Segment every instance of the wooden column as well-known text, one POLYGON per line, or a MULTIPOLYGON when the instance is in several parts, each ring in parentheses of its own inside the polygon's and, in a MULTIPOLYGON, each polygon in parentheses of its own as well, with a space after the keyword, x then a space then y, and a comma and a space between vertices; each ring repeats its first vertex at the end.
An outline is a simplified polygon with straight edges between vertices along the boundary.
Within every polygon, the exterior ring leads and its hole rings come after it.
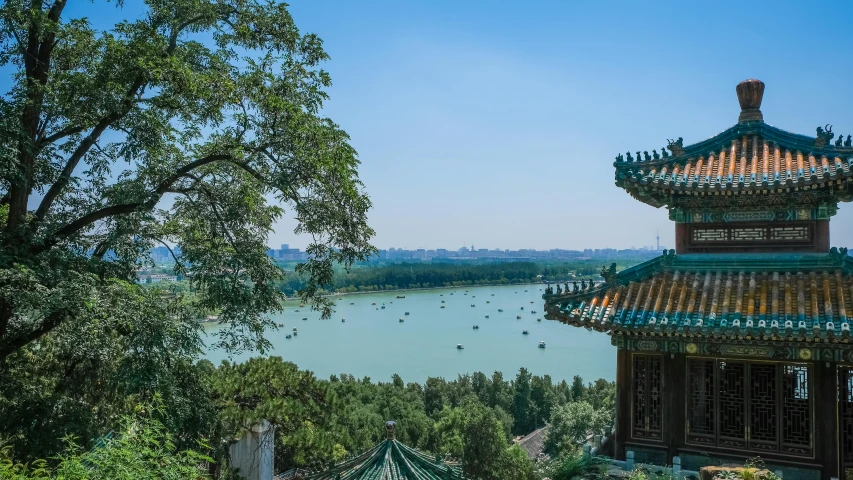
POLYGON ((690 235, 689 225, 684 223, 675 223, 675 249, 677 254, 688 253, 688 249, 690 241, 689 235, 690 235))
POLYGON ((839 471, 839 443, 837 427, 837 384, 836 373, 837 365, 833 362, 815 362, 814 367, 814 399, 815 425, 813 433, 816 461, 823 465, 822 480, 828 480, 833 477, 840 478, 839 471))
POLYGON ((814 245, 814 251, 818 253, 827 253, 830 249, 830 237, 829 220, 815 220, 814 231, 815 238, 814 245))
POLYGON ((617 348, 616 397, 616 430, 613 454, 615 459, 625 460, 625 443, 630 436, 631 394, 631 360, 629 351, 623 348, 617 348))
POLYGON ((663 374, 664 382, 663 387, 664 407, 663 424, 663 441, 668 449, 668 462, 677 454, 683 443, 685 432, 685 421, 686 415, 685 408, 686 384, 686 358, 684 354, 665 354, 663 365, 664 370, 663 374))

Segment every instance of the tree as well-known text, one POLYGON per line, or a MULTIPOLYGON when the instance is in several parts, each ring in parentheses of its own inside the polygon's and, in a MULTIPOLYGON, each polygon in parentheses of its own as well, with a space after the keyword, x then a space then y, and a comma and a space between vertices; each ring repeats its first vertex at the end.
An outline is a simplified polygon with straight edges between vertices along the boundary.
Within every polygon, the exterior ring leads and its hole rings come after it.
POLYGON ((590 433, 600 433, 609 418, 609 413, 595 410, 589 403, 582 401, 577 401, 555 408, 552 412, 549 428, 546 434, 545 447, 547 451, 557 454, 573 450, 580 441, 585 440, 590 433))
POLYGON ((317 380, 311 372, 298 369, 295 364, 283 361, 280 357, 255 357, 241 364, 223 363, 217 370, 214 377, 214 402, 219 412, 220 430, 219 446, 224 450, 233 438, 239 438, 245 429, 266 420, 274 427, 276 436, 275 454, 277 461, 290 466, 326 466, 335 455, 336 433, 331 426, 332 414, 336 407, 336 399, 330 390, 328 383, 317 380))
POLYGON ((446 402, 446 395, 447 383, 443 378, 429 377, 424 386, 424 402, 426 414, 433 417, 441 411, 446 402))
POLYGON ((587 399, 594 409, 606 411, 615 413, 615 406, 616 384, 600 378, 588 386, 587 391, 587 399))
POLYGON ((268 231, 286 210, 297 219, 296 232, 310 235, 309 260, 296 268, 305 279, 300 295, 328 313, 328 304, 319 297, 322 286, 331 283, 334 264, 348 265, 372 252, 366 214, 371 205, 357 176, 358 159, 344 131, 320 114, 331 79, 319 66, 327 57, 319 37, 298 31, 284 4, 247 0, 148 0, 141 15, 99 31, 84 17, 66 18, 66 1, 30 2, 11 0, 0 6, 0 64, 13 71, 11 89, 0 98, 0 379, 0 434, 14 445, 18 459, 58 454, 58 440, 69 433, 87 440, 106 430, 126 406, 162 393, 167 413, 162 424, 189 437, 207 427, 206 388, 192 363, 200 348, 198 319, 215 310, 224 326, 214 344, 233 352, 268 347, 264 332, 275 327, 267 314, 280 308, 282 270, 265 255, 268 231), (151 289, 137 283, 136 273, 153 245, 166 245, 174 255, 174 272, 191 282, 192 298, 175 289, 151 289), (21 422, 37 413, 39 422, 21 422))
POLYGON ((499 466, 508 444, 503 427, 493 411, 483 406, 472 403, 466 403, 464 407, 459 407, 464 413, 462 424, 463 467, 466 475, 471 478, 478 479, 507 478, 497 475, 499 466))
POLYGON ((544 425, 545 421, 550 418, 551 410, 557 403, 556 396, 552 381, 548 374, 543 377, 533 376, 531 380, 531 390, 532 414, 534 415, 533 422, 534 429, 544 425))
POLYGON ((505 450, 498 464, 498 472, 494 478, 521 480, 536 480, 539 478, 536 473, 535 464, 527 457, 527 453, 517 445, 513 445, 505 450))
POLYGON ((122 417, 119 430, 112 436, 101 440, 98 447, 87 451, 69 440, 55 467, 42 460, 37 460, 28 465, 14 462, 8 455, 8 450, 0 450, 0 478, 15 480, 40 480, 57 479, 80 480, 96 478, 107 478, 120 480, 155 479, 180 480, 190 478, 196 479, 209 478, 201 468, 210 459, 192 450, 178 451, 172 437, 158 421, 145 414, 122 417))
POLYGON ((520 435, 527 434, 536 428, 533 421, 535 415, 531 410, 531 375, 523 366, 519 371, 514 382, 513 409, 513 415, 515 419, 515 424, 513 428, 513 433, 520 435))
POLYGON ((585 399, 586 389, 584 385, 583 380, 579 375, 574 375, 571 387, 571 400, 577 402, 585 399))
POLYGON ((185 308, 183 296, 167 296, 168 291, 159 288, 147 289, 117 281, 107 286, 115 303, 95 303, 89 306, 76 322, 60 325, 54 333, 63 340, 39 341, 39 347, 8 359, 0 375, 0 435, 6 444, 13 446, 16 459, 25 460, 54 457, 65 449, 63 438, 70 435, 87 442, 116 427, 113 422, 135 404, 155 402, 160 406, 154 414, 158 421, 172 432, 179 449, 194 448, 197 437, 207 434, 216 420, 216 413, 210 401, 210 382, 213 366, 208 362, 195 364, 201 341, 191 308, 185 308))
POLYGON ((107 30, 95 30, 85 18, 64 18, 66 0, 43 3, 12 0, 0 7, 0 64, 13 68, 13 87, 0 101, 0 360, 57 333, 64 324, 85 321, 87 305, 115 302, 110 287, 116 280, 135 284, 135 270, 154 244, 177 245, 175 272, 190 278, 202 306, 217 311, 225 326, 217 344, 234 350, 267 347, 264 330, 273 326, 266 313, 279 308, 282 297, 276 285, 283 272, 265 254, 267 233, 288 206, 298 221, 296 232, 311 235, 314 241, 307 249, 310 259, 296 269, 310 276, 300 295, 328 313, 330 306, 319 297, 320 287, 331 282, 335 262, 348 265, 372 252, 366 214, 370 206, 356 172, 359 162, 345 132, 320 113, 331 78, 317 66, 328 58, 317 35, 299 33, 284 4, 245 0, 150 0, 142 17, 128 19, 107 30))

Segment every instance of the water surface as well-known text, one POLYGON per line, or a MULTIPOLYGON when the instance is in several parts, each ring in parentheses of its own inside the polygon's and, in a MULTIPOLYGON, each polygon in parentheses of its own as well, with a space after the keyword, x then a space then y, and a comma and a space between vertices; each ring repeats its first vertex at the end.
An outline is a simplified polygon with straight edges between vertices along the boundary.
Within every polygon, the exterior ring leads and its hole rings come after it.
MULTIPOLYGON (((526 367, 532 374, 551 376, 554 381, 571 380, 574 375, 580 375, 588 382, 600 378, 615 380, 616 351, 607 335, 543 319, 542 285, 512 285, 349 295, 335 297, 335 312, 330 320, 320 320, 320 314, 289 300, 284 312, 273 316, 275 322, 285 324, 281 330, 267 334, 274 347, 269 355, 277 355, 315 373, 319 378, 328 378, 331 374, 349 373, 359 378, 367 376, 374 381, 388 381, 396 372, 406 381, 424 382, 428 376, 439 376, 450 380, 463 373, 502 371, 506 379, 513 378, 520 367, 526 367), (298 328, 298 336, 288 339, 284 336, 298 328), (546 341, 546 349, 536 348, 540 341, 546 341), (464 350, 457 350, 456 344, 463 344, 464 350)), ((221 350, 209 350, 205 356, 216 364, 228 357, 221 350)), ((239 361, 254 355, 248 353, 232 358, 239 361)), ((210 325, 208 332, 218 328, 210 325)))

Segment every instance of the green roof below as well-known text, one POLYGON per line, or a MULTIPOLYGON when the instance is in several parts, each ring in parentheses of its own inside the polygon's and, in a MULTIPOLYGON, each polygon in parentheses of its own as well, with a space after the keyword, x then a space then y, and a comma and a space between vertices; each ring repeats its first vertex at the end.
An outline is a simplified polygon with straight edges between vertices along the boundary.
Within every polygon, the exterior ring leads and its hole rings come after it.
POLYGON ((396 440, 390 439, 383 441, 367 451, 357 456, 340 463, 325 471, 316 473, 306 474, 296 478, 302 478, 308 480, 447 480, 464 479, 461 469, 457 466, 438 461, 433 457, 405 445, 396 440))

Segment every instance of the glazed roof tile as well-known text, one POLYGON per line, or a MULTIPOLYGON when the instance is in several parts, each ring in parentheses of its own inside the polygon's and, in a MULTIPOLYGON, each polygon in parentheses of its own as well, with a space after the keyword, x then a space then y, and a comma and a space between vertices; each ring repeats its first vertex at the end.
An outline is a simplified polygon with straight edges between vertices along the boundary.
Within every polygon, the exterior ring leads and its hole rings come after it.
POLYGON ((656 335, 680 335, 701 337, 757 340, 850 342, 850 319, 847 312, 853 312, 853 260, 842 250, 833 249, 829 254, 676 254, 667 252, 662 256, 618 273, 610 282, 584 291, 544 295, 546 318, 577 326, 613 333, 656 335))
MULTIPOLYGON (((821 188, 838 189, 841 180, 845 182, 853 176, 853 146, 836 145, 825 137, 810 137, 787 132, 759 121, 738 124, 707 140, 682 148, 672 143, 673 155, 664 158, 634 159, 627 161, 621 154, 615 163, 617 185, 625 188, 637 199, 657 207, 667 204, 665 197, 653 193, 658 192, 694 194, 721 194, 726 195, 742 193, 757 194, 777 192, 781 189, 816 189, 821 188)), ((839 200, 850 201, 850 195, 841 195, 839 200)))
POLYGON ((386 439, 367 451, 350 459, 340 463, 328 470, 302 476, 306 480, 443 480, 464 479, 461 469, 457 466, 438 461, 427 454, 411 448, 393 439, 386 439))

